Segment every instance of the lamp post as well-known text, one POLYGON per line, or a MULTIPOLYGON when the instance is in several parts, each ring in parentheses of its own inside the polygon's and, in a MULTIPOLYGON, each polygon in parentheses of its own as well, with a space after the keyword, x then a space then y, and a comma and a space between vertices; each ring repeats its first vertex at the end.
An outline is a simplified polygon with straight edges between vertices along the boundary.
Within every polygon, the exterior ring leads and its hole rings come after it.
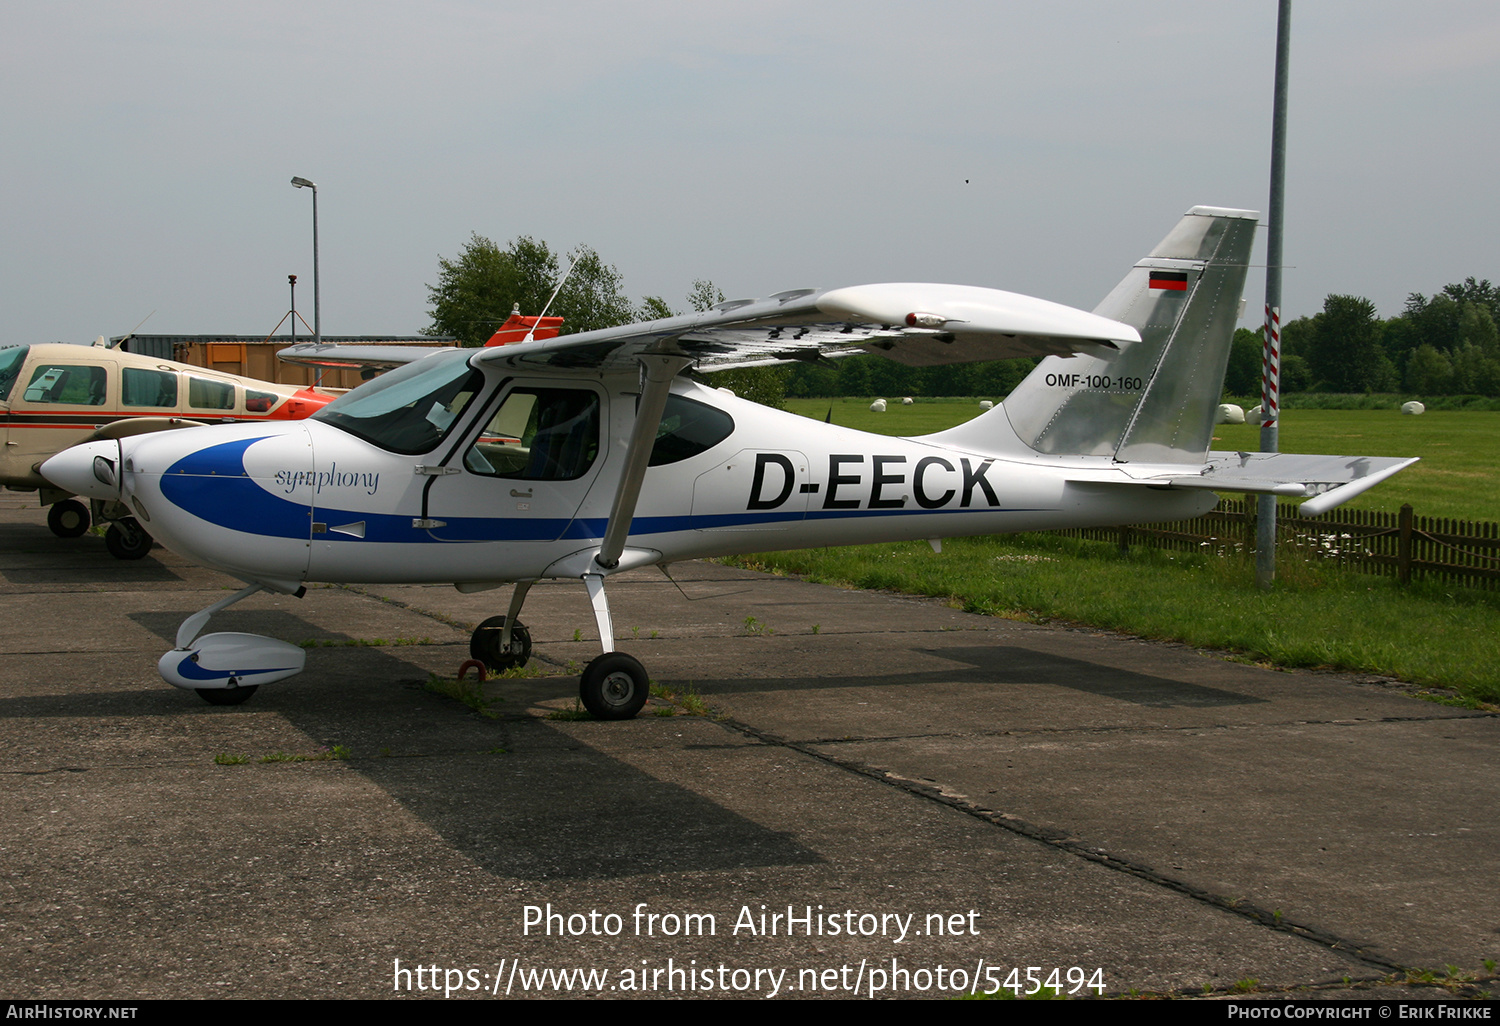
POLYGON ((300 177, 293 177, 290 182, 295 188, 310 188, 312 192, 313 232, 314 264, 314 301, 315 311, 314 328, 315 344, 321 344, 318 243, 317 192, 317 187, 314 182, 300 177))

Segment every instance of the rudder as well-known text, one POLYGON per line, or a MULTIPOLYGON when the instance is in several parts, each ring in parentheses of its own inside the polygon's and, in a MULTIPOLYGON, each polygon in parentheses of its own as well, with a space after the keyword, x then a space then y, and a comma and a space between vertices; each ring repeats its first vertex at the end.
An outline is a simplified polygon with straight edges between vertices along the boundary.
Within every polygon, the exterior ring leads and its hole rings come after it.
POLYGON ((1046 357, 995 412, 1006 416, 1019 439, 1036 452, 1055 455, 1108 455, 1125 462, 1202 463, 1209 449, 1258 215, 1251 211, 1198 206, 1189 211, 1151 254, 1140 261, 1093 312, 1136 327, 1143 340, 1111 355, 1046 357))

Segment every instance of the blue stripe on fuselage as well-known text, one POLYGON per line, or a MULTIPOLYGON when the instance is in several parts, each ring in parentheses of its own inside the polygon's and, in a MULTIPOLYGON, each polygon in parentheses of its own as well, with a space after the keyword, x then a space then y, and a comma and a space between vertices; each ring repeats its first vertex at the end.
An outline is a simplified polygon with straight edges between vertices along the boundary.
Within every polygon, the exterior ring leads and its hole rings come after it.
MULTIPOLYGON (((317 519, 331 528, 361 520, 366 525, 363 539, 334 530, 312 536, 313 509, 270 493, 251 477, 243 464, 247 447, 271 435, 213 445, 185 456, 169 467, 160 480, 163 497, 188 513, 227 529, 254 535, 335 542, 458 543, 505 541, 597 540, 605 535, 606 518, 538 518, 442 517, 445 526, 435 529, 414 528, 412 516, 317 507, 317 519)), ((708 530, 801 522, 909 516, 925 517, 1001 510, 962 509, 932 510, 889 509, 871 510, 750 511, 714 514, 634 517, 630 533, 634 537, 694 530, 708 530)), ((1012 508, 1004 512, 1028 512, 1012 508)))

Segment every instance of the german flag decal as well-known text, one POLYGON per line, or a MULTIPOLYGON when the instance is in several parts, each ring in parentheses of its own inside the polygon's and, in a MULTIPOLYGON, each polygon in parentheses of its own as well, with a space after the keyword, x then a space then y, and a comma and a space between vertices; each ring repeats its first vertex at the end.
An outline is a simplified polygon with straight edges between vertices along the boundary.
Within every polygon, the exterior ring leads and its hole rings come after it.
POLYGON ((1186 291, 1188 276, 1186 272, 1181 272, 1158 270, 1151 270, 1149 276, 1149 288, 1176 291, 1186 291))

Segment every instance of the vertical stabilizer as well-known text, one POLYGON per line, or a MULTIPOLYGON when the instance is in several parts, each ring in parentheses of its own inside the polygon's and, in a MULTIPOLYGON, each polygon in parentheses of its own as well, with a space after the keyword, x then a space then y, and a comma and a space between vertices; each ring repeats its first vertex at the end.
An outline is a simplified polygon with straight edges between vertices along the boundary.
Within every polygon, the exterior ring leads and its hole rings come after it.
POLYGON ((1106 356, 1046 357, 1000 406, 1020 440, 1039 453, 1109 455, 1121 461, 1202 463, 1208 451, 1240 305, 1257 218, 1256 212, 1195 206, 1151 253, 1139 262, 1093 312, 1136 327, 1143 341, 1106 356))

